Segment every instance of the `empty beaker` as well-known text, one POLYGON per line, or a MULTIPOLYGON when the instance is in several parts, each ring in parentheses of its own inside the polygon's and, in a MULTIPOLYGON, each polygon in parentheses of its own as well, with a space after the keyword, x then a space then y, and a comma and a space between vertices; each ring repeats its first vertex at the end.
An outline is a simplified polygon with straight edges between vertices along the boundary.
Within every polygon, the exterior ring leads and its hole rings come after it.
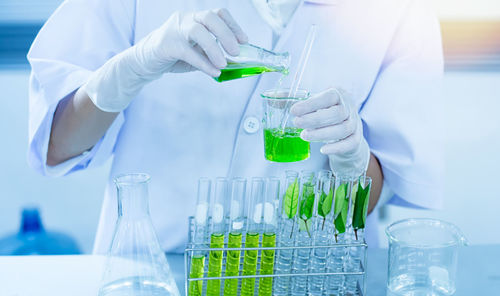
POLYGON ((145 174, 129 174, 119 176, 115 179, 118 195, 118 216, 110 249, 108 254, 102 281, 102 285, 99 291, 99 296, 131 295, 138 296, 154 295, 163 296, 175 296, 180 295, 171 272, 165 255, 160 246, 150 218, 148 202, 148 188, 149 176, 145 174))
POLYGON ((427 296, 453 295, 456 289, 455 284, 458 254, 459 247, 467 244, 466 239, 455 225, 435 219, 420 218, 399 221, 387 227, 386 232, 389 239, 389 247, 387 295, 394 296, 398 295, 427 296))
POLYGON ((289 89, 276 89, 262 92, 264 116, 263 114, 264 134, 264 153, 267 160, 275 162, 293 162, 307 159, 310 155, 310 143, 301 139, 300 136, 302 129, 295 127, 293 123, 294 116, 290 115, 290 107, 294 104, 309 97, 309 92, 299 89, 294 97, 289 97, 289 89))
POLYGON ((227 62, 227 66, 221 70, 221 75, 213 79, 220 82, 257 75, 267 72, 281 72, 287 75, 290 63, 290 57, 288 53, 277 53, 249 44, 240 44, 240 54, 234 57, 224 52, 227 62))

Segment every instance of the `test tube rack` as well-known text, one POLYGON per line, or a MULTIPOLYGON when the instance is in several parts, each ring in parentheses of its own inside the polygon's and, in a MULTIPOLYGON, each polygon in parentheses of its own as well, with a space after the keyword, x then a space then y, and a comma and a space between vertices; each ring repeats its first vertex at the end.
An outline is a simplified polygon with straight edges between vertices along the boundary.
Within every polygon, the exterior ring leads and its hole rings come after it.
MULTIPOLYGON (((366 295, 366 281, 367 245, 364 239, 359 241, 353 241, 349 243, 336 243, 331 245, 317 246, 319 245, 309 246, 275 247, 262 247, 262 241, 258 242, 260 247, 254 248, 246 248, 243 235, 242 248, 229 248, 226 240, 223 248, 208 248, 209 242, 202 244, 196 244, 190 240, 184 253, 185 281, 185 293, 190 296, 189 291, 190 282, 199 281, 203 281, 203 287, 201 295, 207 295, 207 282, 211 280, 220 280, 220 295, 224 295, 224 281, 230 279, 238 279, 238 292, 235 296, 240 296, 241 284, 241 280, 247 278, 255 279, 255 284, 254 295, 259 295, 258 288, 260 278, 295 277, 307 277, 308 281, 312 277, 322 276, 325 280, 325 284, 332 277, 348 277, 352 280, 355 279, 357 288, 355 292, 346 293, 340 295, 353 296, 362 296, 366 295), (325 272, 317 272, 297 273, 293 272, 285 274, 282 273, 278 274, 259 274, 261 257, 262 251, 272 250, 276 254, 281 250, 289 250, 306 249, 313 253, 315 249, 328 249, 328 254, 334 253, 338 253, 339 249, 346 254, 353 249, 359 253, 361 259, 358 266, 344 268, 341 272, 328 272, 325 268, 325 272), (208 277, 208 255, 210 251, 223 251, 222 272, 220 277, 208 277), (227 251, 241 251, 240 261, 239 276, 225 276, 227 251), (257 270, 257 275, 242 275, 244 255, 244 251, 258 251, 257 270), (195 253, 205 253, 205 262, 203 276, 198 278, 190 278, 191 260, 195 253)), ((189 224, 190 230, 194 230, 194 217, 189 217, 189 224)), ((275 257, 275 268, 276 266, 276 255, 275 257)))

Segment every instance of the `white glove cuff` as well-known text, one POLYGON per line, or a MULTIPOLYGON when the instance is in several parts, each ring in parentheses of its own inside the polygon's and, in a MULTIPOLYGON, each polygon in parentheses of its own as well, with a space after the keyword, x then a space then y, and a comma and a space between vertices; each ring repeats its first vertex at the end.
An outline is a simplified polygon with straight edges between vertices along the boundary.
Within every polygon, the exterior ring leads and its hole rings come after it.
POLYGON ((356 178, 360 176, 365 173, 368 167, 370 156, 370 150, 367 142, 363 137, 357 149, 354 153, 347 156, 341 155, 329 155, 330 166, 335 176, 346 176, 356 178))

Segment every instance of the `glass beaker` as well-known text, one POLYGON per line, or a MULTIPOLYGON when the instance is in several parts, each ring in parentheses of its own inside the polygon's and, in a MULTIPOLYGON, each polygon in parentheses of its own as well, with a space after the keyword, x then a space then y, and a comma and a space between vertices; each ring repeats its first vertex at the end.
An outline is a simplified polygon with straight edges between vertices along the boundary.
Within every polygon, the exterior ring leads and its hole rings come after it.
POLYGON ((456 292, 455 281, 459 246, 467 245, 466 239, 455 225, 435 219, 420 218, 399 221, 387 227, 386 232, 389 239, 388 279, 387 286, 388 290, 387 295, 393 296, 400 295, 425 296, 452 295, 456 292))
POLYGON ((131 295, 138 296, 154 295, 163 296, 180 295, 171 272, 165 255, 160 246, 150 218, 148 202, 148 184, 150 177, 146 174, 127 174, 116 177, 114 181, 117 187, 118 197, 118 217, 106 263, 101 287, 99 291, 99 296, 131 295))
POLYGON ((263 114, 264 136, 264 153, 267 160, 275 162, 294 162, 308 159, 310 155, 310 143, 301 139, 300 136, 302 129, 295 127, 293 123, 294 116, 290 115, 290 109, 292 105, 298 102, 309 98, 309 92, 302 90, 298 90, 294 98, 288 97, 289 89, 275 89, 262 92, 264 116, 263 114))
POLYGON ((213 79, 219 82, 222 82, 261 74, 265 72, 281 72, 286 75, 288 71, 290 63, 290 57, 288 53, 277 53, 249 44, 240 44, 240 54, 235 57, 231 56, 224 52, 227 62, 227 66, 221 70, 221 75, 213 79))

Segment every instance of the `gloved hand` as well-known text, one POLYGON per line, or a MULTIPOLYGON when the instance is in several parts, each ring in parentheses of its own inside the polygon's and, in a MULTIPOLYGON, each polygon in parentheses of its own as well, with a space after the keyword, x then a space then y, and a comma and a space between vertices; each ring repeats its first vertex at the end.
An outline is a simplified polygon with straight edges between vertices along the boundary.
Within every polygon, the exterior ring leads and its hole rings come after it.
POLYGON ((370 151, 367 143, 363 136, 363 129, 361 120, 356 110, 351 104, 352 100, 349 94, 344 91, 336 89, 328 89, 305 100, 297 103, 291 107, 290 112, 296 116, 294 123, 297 127, 305 129, 301 132, 301 138, 306 141, 312 141, 327 142, 321 148, 320 152, 329 156, 331 169, 336 176, 358 177, 366 171, 370 155, 370 151))
POLYGON ((160 27, 152 32, 135 45, 112 58, 90 76, 83 88, 97 107, 105 112, 119 112, 124 110, 145 84, 160 77, 164 72, 184 72, 198 69, 215 78, 220 75, 220 70, 228 64, 221 47, 230 55, 235 56, 239 54, 239 43, 246 43, 249 39, 226 9, 218 9, 192 13, 186 13, 176 12, 160 27))

